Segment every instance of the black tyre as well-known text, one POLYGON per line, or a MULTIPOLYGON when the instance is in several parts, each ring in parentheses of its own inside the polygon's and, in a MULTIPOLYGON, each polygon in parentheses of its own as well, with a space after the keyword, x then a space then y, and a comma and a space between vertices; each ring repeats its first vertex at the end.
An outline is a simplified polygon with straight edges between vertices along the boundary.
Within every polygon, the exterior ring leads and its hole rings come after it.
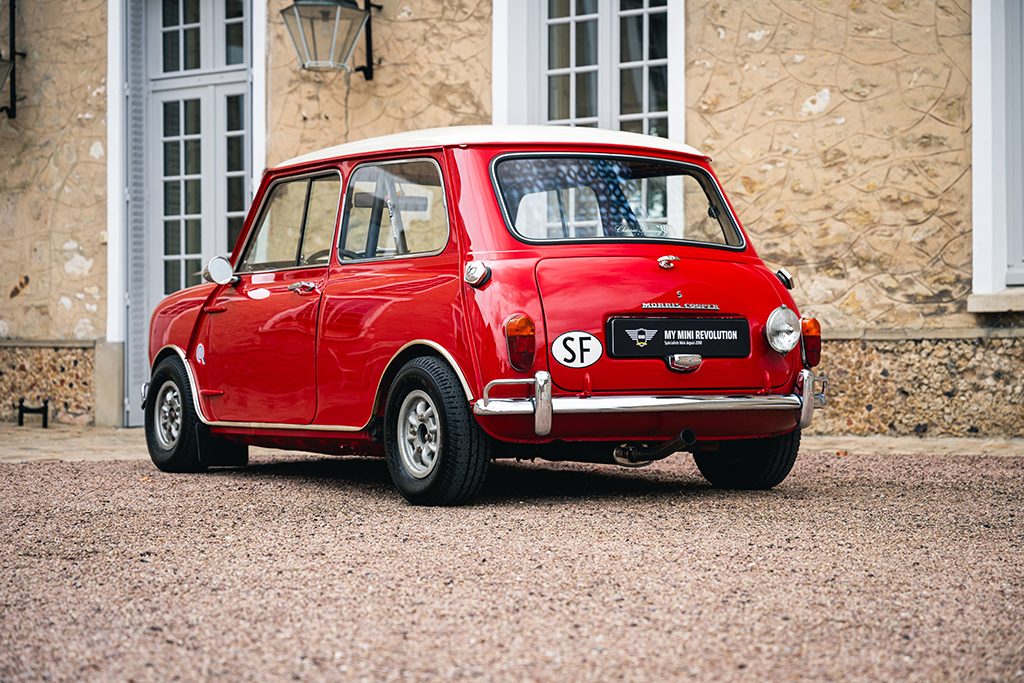
POLYGON ((776 437, 722 442, 719 450, 694 453, 694 460, 701 473, 709 483, 718 488, 755 490, 772 488, 782 482, 792 469, 799 450, 801 431, 797 429, 790 433, 776 437))
POLYGON ((145 430, 148 449, 152 460, 156 467, 165 472, 198 472, 206 470, 207 466, 200 460, 197 427, 200 423, 195 413, 192 391, 183 362, 176 356, 171 356, 160 362, 154 370, 149 387, 145 410, 145 430))
POLYGON ((384 442, 388 468, 395 486, 406 500, 417 505, 457 505, 467 502, 477 495, 484 481, 490 462, 490 441, 473 417, 459 381, 451 367, 442 360, 432 357, 421 357, 409 361, 398 373, 389 390, 385 411, 384 442))

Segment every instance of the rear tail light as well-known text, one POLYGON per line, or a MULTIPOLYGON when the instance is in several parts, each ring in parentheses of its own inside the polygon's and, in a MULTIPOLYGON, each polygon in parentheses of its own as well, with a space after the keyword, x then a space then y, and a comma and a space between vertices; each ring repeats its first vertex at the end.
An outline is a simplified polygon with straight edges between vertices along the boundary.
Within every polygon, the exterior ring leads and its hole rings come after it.
POLYGON ((804 363, 809 367, 815 367, 820 363, 821 351, 821 330, 819 322, 814 318, 803 318, 801 322, 804 363))
POLYGON ((517 313, 510 316, 505 322, 505 333, 507 342, 509 361, 513 368, 520 371, 525 371, 531 369, 534 363, 536 343, 535 332, 535 324, 529 316, 521 313, 517 313))

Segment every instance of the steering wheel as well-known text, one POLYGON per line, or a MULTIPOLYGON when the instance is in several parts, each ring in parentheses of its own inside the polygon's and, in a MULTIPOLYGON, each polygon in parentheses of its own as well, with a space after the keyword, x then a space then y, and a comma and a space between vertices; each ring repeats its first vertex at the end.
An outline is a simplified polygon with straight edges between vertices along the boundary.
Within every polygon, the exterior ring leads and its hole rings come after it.
POLYGON ((308 256, 304 260, 305 265, 311 265, 321 260, 327 260, 329 257, 331 249, 329 248, 319 250, 308 256))
POLYGON ((343 258, 356 259, 360 259, 364 257, 364 254, 358 253, 350 250, 344 249, 339 249, 339 253, 343 258))

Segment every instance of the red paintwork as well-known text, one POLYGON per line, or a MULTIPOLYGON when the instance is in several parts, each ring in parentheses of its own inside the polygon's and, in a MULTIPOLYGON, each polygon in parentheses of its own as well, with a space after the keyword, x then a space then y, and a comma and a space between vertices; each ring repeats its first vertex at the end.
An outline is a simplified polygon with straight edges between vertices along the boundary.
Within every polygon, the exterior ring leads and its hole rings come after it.
MULTIPOLYGON (((767 315, 781 303, 797 310, 792 298, 749 245, 741 251, 655 243, 530 245, 516 240, 507 229, 489 175, 491 160, 505 152, 537 151, 629 153, 687 161, 712 172, 707 159, 642 148, 584 145, 460 145, 441 149, 396 150, 268 170, 252 205, 259 207, 271 183, 282 177, 329 168, 339 169, 345 185, 355 164, 370 160, 431 157, 440 164, 444 176, 450 224, 450 239, 440 255, 339 264, 335 253, 327 267, 242 276, 235 286, 201 285, 172 295, 159 304, 151 323, 150 361, 170 344, 182 349, 196 378, 204 417, 215 421, 310 426, 306 430, 254 425, 214 426, 214 432, 251 443, 338 453, 346 449, 376 452, 373 417, 381 415, 389 377, 400 349, 418 339, 432 343, 420 352, 442 347, 463 375, 475 400, 490 379, 531 377, 538 369, 553 372, 553 395, 655 393, 791 393, 801 364, 799 347, 784 358, 769 348, 762 332, 767 315), (708 359, 694 374, 673 373, 660 360, 604 358, 587 369, 571 369, 551 361, 546 350, 559 333, 586 330, 605 342, 605 321, 610 316, 743 316, 751 322, 752 354, 746 359, 708 359), (519 372, 509 365, 502 322, 516 311, 529 315, 538 326, 534 367, 519 372), (640 309, 643 301, 678 301, 677 289, 685 302, 720 304, 716 313, 640 309), (478 290, 462 282, 463 264, 474 259, 485 261, 493 272, 490 281, 478 290), (304 280, 317 283, 317 292, 303 295, 286 289, 288 284, 304 280), (658 269, 656 259, 672 253, 681 259, 674 270, 658 269), (206 365, 196 363, 196 346, 203 343, 206 365), (266 299, 251 299, 253 289, 269 290, 266 299), (345 431, 318 431, 332 425, 345 431)), ((764 413, 556 416, 550 436, 536 437, 530 416, 477 418, 493 437, 512 442, 668 439, 687 426, 704 439, 752 437, 784 433, 796 427, 796 410, 764 413)), ((493 396, 527 396, 527 387, 504 387, 493 396)), ((255 218, 252 209, 234 253, 238 251, 255 218)))

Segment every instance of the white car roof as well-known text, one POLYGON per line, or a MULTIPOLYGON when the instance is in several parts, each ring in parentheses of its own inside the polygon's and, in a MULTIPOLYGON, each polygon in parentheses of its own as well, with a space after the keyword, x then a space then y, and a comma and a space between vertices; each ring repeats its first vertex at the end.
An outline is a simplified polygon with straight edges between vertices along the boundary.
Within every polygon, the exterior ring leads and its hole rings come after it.
POLYGON ((365 139, 326 148, 291 158, 278 166, 283 167, 346 156, 379 152, 460 145, 537 143, 542 144, 584 144, 623 145, 698 156, 706 156, 692 147, 680 142, 658 137, 625 132, 583 127, 549 126, 534 125, 500 126, 480 125, 426 129, 365 139))

